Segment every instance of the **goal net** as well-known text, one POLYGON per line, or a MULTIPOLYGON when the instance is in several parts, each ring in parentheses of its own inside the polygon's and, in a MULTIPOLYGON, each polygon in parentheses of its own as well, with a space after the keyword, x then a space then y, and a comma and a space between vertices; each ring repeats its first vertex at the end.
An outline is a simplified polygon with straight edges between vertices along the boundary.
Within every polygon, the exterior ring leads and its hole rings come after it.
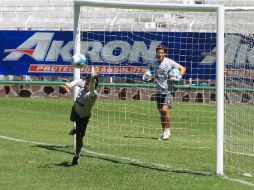
POLYGON ((254 117, 253 119, 254 109, 253 105, 254 101, 254 88, 253 81, 254 77, 253 52, 254 38, 252 29, 254 12, 249 10, 249 11, 240 10, 236 8, 231 8, 226 12, 225 21, 226 21, 225 26, 226 32, 225 37, 226 41, 225 46, 225 82, 227 89, 225 91, 225 138, 224 142, 225 152, 225 173, 229 173, 235 176, 244 177, 254 182, 253 176, 254 174, 254 117))
MULTIPOLYGON (((88 57, 88 65, 81 69, 81 74, 88 74, 91 66, 97 66, 100 72, 99 79, 101 84, 99 90, 99 99, 95 105, 85 139, 85 149, 86 153, 98 152, 102 155, 109 156, 149 167, 156 167, 176 171, 183 171, 191 173, 211 174, 215 172, 216 152, 216 126, 218 115, 218 109, 216 93, 216 85, 220 84, 216 79, 216 60, 218 56, 217 32, 218 28, 216 6, 208 6, 198 5, 181 8, 172 5, 169 9, 164 6, 144 6, 130 5, 133 3, 126 3, 122 6, 116 7, 110 3, 104 6, 95 3, 91 7, 91 1, 76 1, 76 9, 75 30, 80 36, 80 51, 88 57), (156 57, 155 53, 156 47, 163 43, 167 48, 167 57, 172 59, 186 68, 186 74, 180 82, 171 82, 171 93, 174 97, 174 103, 170 110, 171 136, 168 141, 158 140, 162 131, 159 111, 156 107, 155 92, 156 94, 155 83, 146 83, 141 79, 146 68, 156 57)), ((239 68, 230 65, 228 59, 233 54, 230 50, 234 47, 229 40, 244 39, 249 43, 239 43, 239 49, 250 48, 251 44, 251 35, 244 35, 230 29, 241 28, 237 24, 226 31, 226 78, 225 101, 225 130, 226 136, 224 140, 225 146, 225 161, 226 170, 232 174, 238 173, 239 169, 235 164, 239 162, 242 172, 253 174, 253 169, 246 170, 253 165, 253 156, 247 156, 253 154, 253 120, 251 114, 252 108, 249 104, 253 102, 251 93, 248 94, 249 99, 243 102, 235 101, 243 94, 242 88, 253 89, 251 80, 246 78, 238 79, 228 73, 239 68), (241 159, 246 159, 242 163, 241 159), (243 116, 246 120, 242 121, 243 116)), ((226 21, 226 25, 232 25, 233 19, 228 11, 226 21)), ((243 54, 234 59, 241 63, 247 54, 243 54)), ((249 73, 252 66, 240 68, 249 73)), ((244 95, 244 101, 248 95, 244 95)))

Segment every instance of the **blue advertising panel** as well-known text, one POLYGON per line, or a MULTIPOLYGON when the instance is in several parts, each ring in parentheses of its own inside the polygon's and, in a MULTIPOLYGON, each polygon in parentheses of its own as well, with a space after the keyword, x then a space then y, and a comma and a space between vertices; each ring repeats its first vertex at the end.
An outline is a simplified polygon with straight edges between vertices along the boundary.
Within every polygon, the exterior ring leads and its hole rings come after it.
MULTIPOLYGON (((109 76, 132 77, 141 77, 145 69, 150 62, 155 59, 155 50, 158 45, 163 44, 168 48, 167 57, 169 57, 187 68, 186 78, 193 77, 191 78, 215 79, 215 69, 216 33, 178 32, 82 32, 81 53, 86 55, 88 59, 88 65, 81 69, 81 73, 85 75, 90 72, 90 65, 98 65, 101 74, 109 76)), ((59 76, 72 75, 73 69, 70 64, 70 60, 73 53, 73 33, 70 31, 0 31, 0 75, 48 75, 59 76)))

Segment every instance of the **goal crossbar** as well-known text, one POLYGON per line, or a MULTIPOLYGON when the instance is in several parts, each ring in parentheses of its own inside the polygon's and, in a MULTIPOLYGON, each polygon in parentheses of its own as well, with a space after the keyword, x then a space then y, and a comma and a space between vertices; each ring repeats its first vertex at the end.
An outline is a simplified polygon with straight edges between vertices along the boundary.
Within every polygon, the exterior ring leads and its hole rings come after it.
POLYGON ((223 6, 221 5, 216 5, 202 4, 186 5, 182 4, 166 3, 155 3, 135 2, 124 2, 110 1, 90 0, 74 0, 74 4, 76 5, 80 5, 88 7, 112 8, 131 9, 150 10, 171 11, 183 11, 192 12, 190 11, 199 12, 216 12, 220 6, 221 7, 223 6))

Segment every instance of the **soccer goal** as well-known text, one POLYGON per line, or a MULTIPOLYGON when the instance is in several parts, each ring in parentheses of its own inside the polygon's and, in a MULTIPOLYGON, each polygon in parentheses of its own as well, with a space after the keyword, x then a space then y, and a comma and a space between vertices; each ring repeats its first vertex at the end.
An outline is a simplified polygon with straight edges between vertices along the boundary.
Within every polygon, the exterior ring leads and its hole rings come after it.
MULTIPOLYGON (((101 84, 99 90, 100 98, 95 106, 85 139, 85 150, 89 153, 98 151, 103 155, 109 155, 115 158, 128 160, 142 164, 193 173, 212 174, 223 175, 225 170, 233 174, 241 172, 250 175, 254 174, 253 167, 254 160, 253 123, 253 80, 252 49, 253 37, 245 24, 242 11, 233 12, 221 5, 186 5, 163 3, 155 3, 84 0, 74 0, 74 53, 84 53, 88 58, 88 65, 80 70, 76 69, 73 76, 77 78, 82 74, 88 74, 91 65, 99 67, 101 84), (172 137, 167 141, 158 140, 161 131, 160 118, 155 99, 155 84, 142 82, 142 76, 149 63, 155 59, 155 48, 162 43, 168 48, 167 56, 187 68, 186 74, 180 82, 172 84, 172 93, 174 97, 174 103, 170 110, 172 137), (234 22, 237 13, 239 17, 238 24, 234 22), (240 70, 245 73, 243 77, 239 74, 240 70), (238 46, 233 46, 236 41, 238 46), (226 79, 224 83, 224 72, 226 79), (239 76, 235 76, 236 72, 239 76)), ((251 16, 252 12, 244 12, 252 25, 251 16)))

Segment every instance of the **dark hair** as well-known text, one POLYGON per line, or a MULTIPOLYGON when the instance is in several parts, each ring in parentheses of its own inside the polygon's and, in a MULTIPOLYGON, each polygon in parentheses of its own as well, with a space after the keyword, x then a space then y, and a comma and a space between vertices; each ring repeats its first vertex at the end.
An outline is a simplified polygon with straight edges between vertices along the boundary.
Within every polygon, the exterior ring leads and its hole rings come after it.
POLYGON ((160 45, 156 48, 156 52, 161 49, 164 50, 165 54, 167 50, 166 46, 162 45, 160 45))
MULTIPOLYGON (((94 77, 95 81, 95 87, 96 89, 99 83, 98 77, 96 76, 94 77)), ((91 76, 88 76, 84 79, 90 83, 91 76)))

